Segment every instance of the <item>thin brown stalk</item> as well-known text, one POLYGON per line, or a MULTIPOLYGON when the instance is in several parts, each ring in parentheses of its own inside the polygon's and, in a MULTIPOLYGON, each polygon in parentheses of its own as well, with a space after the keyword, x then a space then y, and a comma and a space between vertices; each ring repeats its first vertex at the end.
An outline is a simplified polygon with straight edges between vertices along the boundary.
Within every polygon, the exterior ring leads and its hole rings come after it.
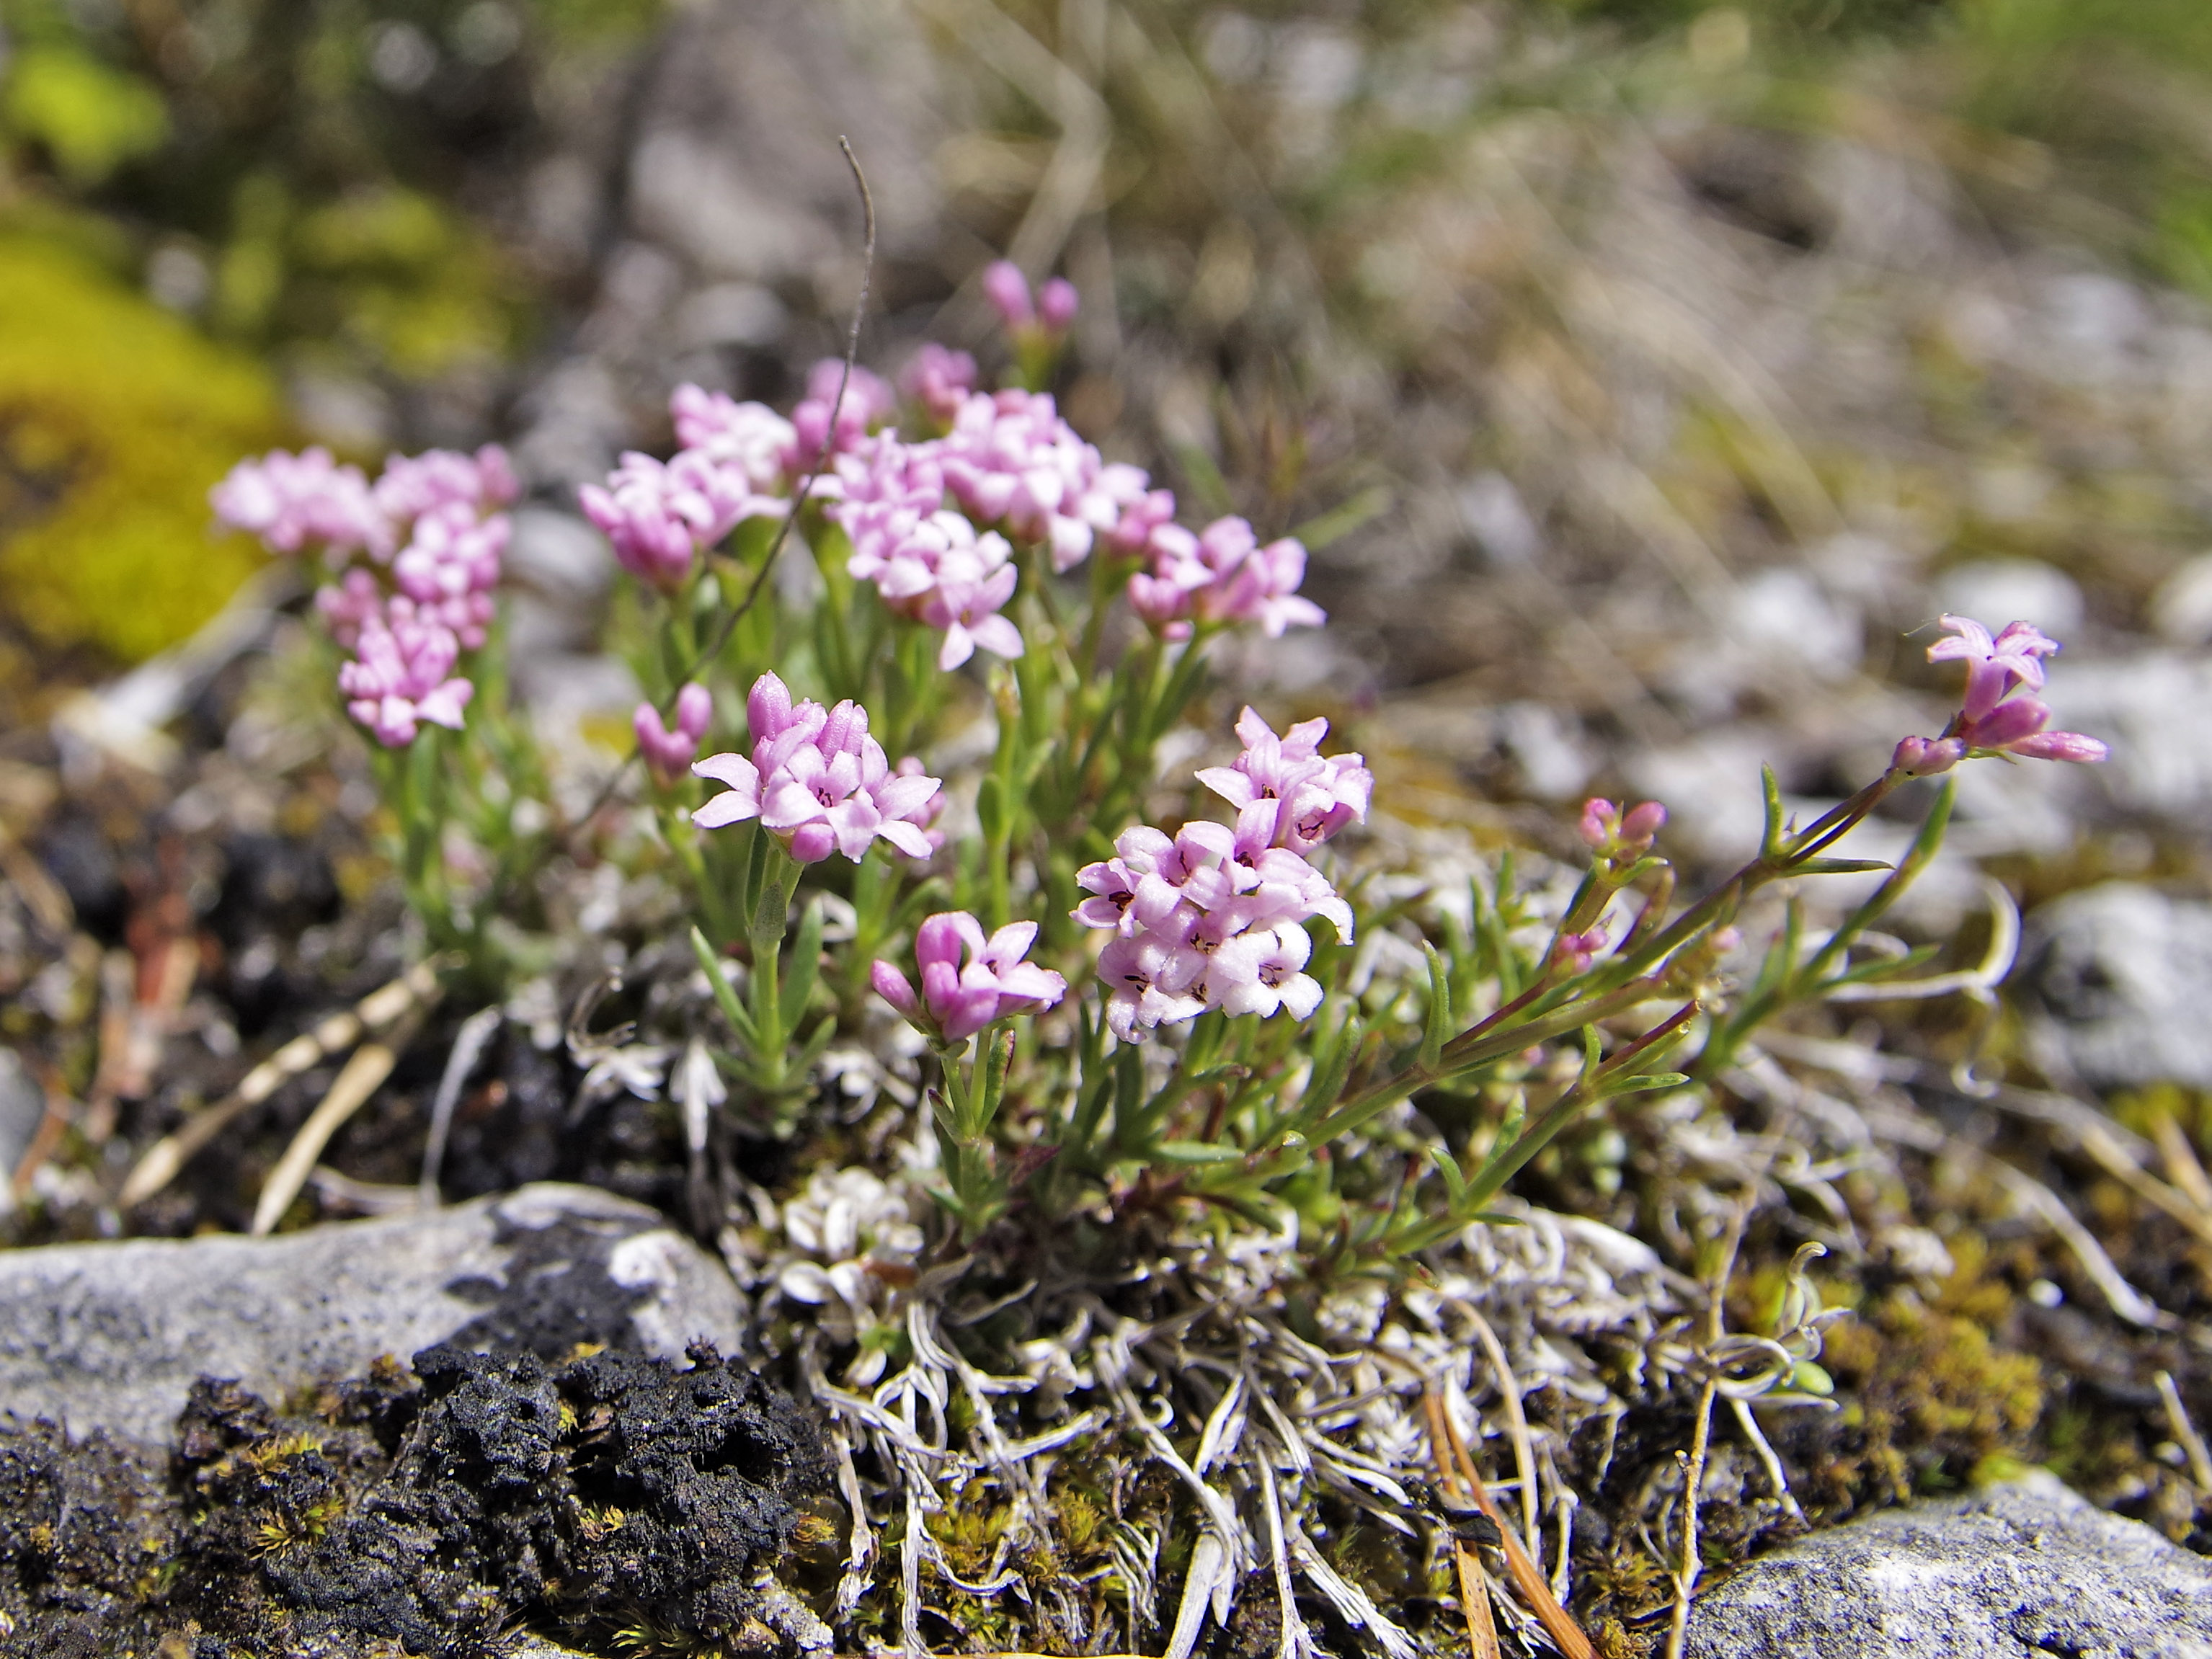
POLYGON ((1502 1549, 1510 1579, 1565 1659, 1598 1659, 1588 1638, 1557 1600, 1542 1573, 1516 1535, 1510 1522, 1481 1481, 1467 1448, 1433 1386, 1424 1396, 1433 1447, 1439 1432, 1449 1445, 1467 1493, 1480 1512, 1499 1528, 1502 1549))
MULTIPOLYGON (((1491 1602, 1492 1583, 1475 1548, 1455 1536, 1453 1541, 1463 1617, 1466 1621, 1473 1659, 1500 1659, 1501 1651, 1491 1602)), ((1442 1428, 1444 1419, 1442 1401, 1432 1388, 1425 1396, 1424 1405, 1429 1417, 1431 1448, 1440 1489, 1454 1496, 1468 1497, 1458 1471, 1446 1450, 1448 1440, 1442 1428)))

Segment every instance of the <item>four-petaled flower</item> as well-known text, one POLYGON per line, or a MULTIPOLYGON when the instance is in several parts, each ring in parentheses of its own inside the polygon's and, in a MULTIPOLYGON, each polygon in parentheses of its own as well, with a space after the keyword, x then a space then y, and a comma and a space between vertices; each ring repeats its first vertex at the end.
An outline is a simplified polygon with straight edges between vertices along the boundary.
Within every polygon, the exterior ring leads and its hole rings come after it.
POLYGON ((1056 1006, 1067 988, 1062 975, 1024 961, 1038 930, 1035 921, 1011 923, 986 937, 979 921, 967 911, 932 915, 917 929, 915 954, 922 984, 919 997, 904 975, 890 963, 878 958, 872 965, 871 983, 881 996, 916 1027, 947 1044, 963 1042, 999 1019, 1056 1006))
POLYGON ((1929 647, 1929 661, 1963 660, 1968 666, 1968 680, 1960 710, 1938 739, 1909 737, 1899 743, 1892 758, 1893 769, 1909 776, 1929 776, 1945 772, 1973 752, 2090 763, 2106 759, 2109 750, 2103 742, 2077 732, 2047 731, 2051 712, 2040 699, 2023 693, 2040 690, 2046 680, 2041 660, 2062 648, 2031 624, 2015 620, 1994 636, 1973 619, 1946 614, 1939 621, 1950 635, 1929 647))
POLYGON ((794 703, 782 681, 771 672, 757 679, 748 699, 748 721, 755 743, 750 758, 730 751, 696 762, 692 771, 728 787, 691 813, 692 823, 708 830, 757 817, 799 863, 817 862, 836 851, 856 863, 878 837, 916 859, 928 857, 934 848, 924 829, 940 787, 939 779, 891 768, 879 744, 869 734, 866 712, 849 699, 830 710, 809 699, 794 703))

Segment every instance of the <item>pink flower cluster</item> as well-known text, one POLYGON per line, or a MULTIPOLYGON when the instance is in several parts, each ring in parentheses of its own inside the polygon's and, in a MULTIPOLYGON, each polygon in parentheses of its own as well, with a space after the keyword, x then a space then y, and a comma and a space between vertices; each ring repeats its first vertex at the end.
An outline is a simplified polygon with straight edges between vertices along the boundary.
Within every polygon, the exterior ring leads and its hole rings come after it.
POLYGON ((1056 1006, 1066 994, 1065 977, 1024 960, 1036 939, 1038 925, 1030 921, 1011 923, 986 937, 980 921, 969 912, 949 912, 928 916, 916 931, 915 957, 922 984, 919 997, 903 973, 888 961, 876 959, 870 977, 877 993, 919 1030, 942 1043, 959 1043, 1000 1019, 1056 1006))
POLYGON ((1268 637, 1279 637, 1291 626, 1321 626, 1327 614, 1297 592, 1306 569, 1307 550, 1295 538, 1284 538, 1262 546, 1249 521, 1225 516, 1196 534, 1171 523, 1159 525, 1146 539, 1152 568, 1131 576, 1127 591, 1132 607, 1166 640, 1188 639, 1197 623, 1255 622, 1268 637))
POLYGON ((831 710, 810 699, 794 704, 784 683, 772 672, 762 675, 751 689, 746 707, 753 744, 750 758, 731 751, 694 763, 692 772, 728 787, 691 813, 693 823, 707 830, 757 818, 800 864, 817 862, 836 851, 856 863, 878 837, 914 858, 928 857, 934 845, 927 830, 939 800, 939 780, 921 775, 919 761, 904 762, 894 771, 879 744, 868 734, 868 716, 858 704, 846 700, 831 710))
POLYGON ((388 568, 392 592, 374 570, 356 564, 317 592, 316 603, 338 642, 356 656, 339 672, 349 712, 388 747, 410 743, 422 721, 459 728, 473 686, 453 672, 461 650, 481 647, 494 615, 493 595, 510 535, 510 521, 501 510, 518 495, 518 483, 503 450, 488 445, 471 455, 434 450, 416 457, 392 456, 373 486, 356 466, 336 464, 327 451, 278 452, 239 463, 210 496, 220 520, 259 536, 273 550, 294 554, 319 544, 335 568, 356 552, 388 568))
POLYGON ((848 570, 857 578, 872 580, 890 608, 947 631, 939 665, 956 668, 979 647, 1011 659, 1024 649, 1018 630, 999 615, 1018 582, 1007 538, 1048 546, 1056 570, 1068 569, 1089 555, 1095 537, 1120 526, 1125 508, 1146 501, 1146 475, 1134 467, 1109 465, 1058 416, 1050 397, 1007 391, 963 396, 943 436, 909 443, 884 432, 839 458, 839 502, 831 511, 855 546, 848 570))
POLYGON ((1162 1022, 1185 1021, 1212 1007, 1268 1017, 1286 1007, 1296 1018, 1309 1018, 1322 1000, 1321 984, 1304 971, 1312 947, 1304 922, 1323 918, 1348 942, 1354 925, 1350 906, 1304 855, 1348 823, 1363 820, 1372 794, 1373 778, 1357 754, 1322 758, 1316 749, 1328 722, 1307 721, 1279 736, 1249 708, 1237 727, 1247 747, 1231 767, 1200 772, 1200 779, 1239 808, 1235 829, 1204 820, 1188 823, 1173 837, 1149 825, 1133 826, 1116 840, 1115 858, 1086 866, 1077 882, 1090 895, 1073 914, 1086 926, 1114 931, 1098 961, 1109 1026, 1123 1042, 1136 1042, 1162 1022))
MULTIPOLYGON (((854 368, 836 404, 842 363, 819 362, 792 418, 686 384, 673 393, 670 405, 681 450, 665 463, 630 453, 605 484, 580 491, 585 514, 608 536, 625 568, 666 592, 688 580, 700 555, 747 518, 780 515, 827 445, 834 464, 816 489, 854 544, 849 572, 873 583, 890 610, 945 632, 939 666, 957 669, 980 649, 1011 659, 1024 649, 1019 630, 1001 614, 1018 585, 1013 544, 1048 548, 1055 572, 1069 571, 1098 548, 1147 563, 1129 582, 1131 603, 1165 638, 1188 639, 1200 623, 1253 622, 1271 635, 1325 621, 1324 612, 1297 592, 1305 574, 1306 551, 1291 538, 1261 545, 1243 520, 1225 518, 1198 534, 1175 525, 1176 498, 1135 466, 1109 463, 1066 422, 1048 393, 978 391, 974 357, 933 343, 923 346, 901 376, 901 389, 929 437, 907 438, 892 427, 899 397, 878 377, 854 368)), ((1003 262, 986 276, 986 291, 1018 338, 1050 344, 1064 333, 1078 309, 1076 290, 1059 278, 1032 295, 1019 270, 1003 262)))
POLYGON ((689 681, 678 691, 674 708, 674 729, 665 726, 652 702, 640 702, 634 713, 633 726, 640 753, 655 776, 666 785, 678 780, 690 764, 713 718, 713 700, 705 686, 689 681))
POLYGON ((356 659, 340 665, 337 680, 349 714, 388 748, 412 744, 422 721, 459 730, 474 688, 471 680, 453 674, 459 647, 453 632, 436 623, 399 615, 371 615, 364 620, 352 644, 356 659))
POLYGON ((2041 659, 2057 653, 2062 647, 2027 622, 2013 621, 1995 636, 1973 619, 1945 614, 1940 626, 1952 635, 1928 647, 1929 661, 1961 660, 1967 664, 1968 678, 1961 709, 1938 739, 1909 737, 1898 744, 1892 765, 1911 776, 1929 776, 1946 771, 1972 753, 1996 754, 2082 763, 2102 762, 2110 753, 2105 743, 2077 732, 2046 731, 2051 711, 2039 698, 2021 693, 2041 690, 2046 680, 2041 659))
POLYGON ((627 453, 605 487, 586 484, 578 491, 584 515, 609 538, 619 562, 635 575, 666 592, 676 591, 688 580, 700 551, 714 546, 740 522, 753 517, 781 517, 788 502, 756 489, 743 464, 718 462, 707 450, 686 448, 665 463, 636 452, 627 453))

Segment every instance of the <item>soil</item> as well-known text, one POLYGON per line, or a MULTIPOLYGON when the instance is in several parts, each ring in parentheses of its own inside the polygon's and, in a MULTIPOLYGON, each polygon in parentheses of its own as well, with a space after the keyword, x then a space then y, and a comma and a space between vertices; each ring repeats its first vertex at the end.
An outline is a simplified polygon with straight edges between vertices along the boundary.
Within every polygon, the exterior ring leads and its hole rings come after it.
POLYGON ((523 1627, 582 1644, 611 1641, 635 1651, 775 1656, 805 1644, 810 1624, 762 1572, 777 1564, 830 1481, 816 1428, 791 1397, 702 1344, 684 1367, 615 1350, 585 1351, 553 1365, 526 1352, 483 1354, 443 1344, 279 1406, 228 1382, 203 1378, 179 1422, 175 1455, 167 1462, 97 1435, 76 1446, 43 1421, 0 1431, 0 1629, 15 1650, 46 1656, 139 1654, 167 1659, 259 1659, 260 1656, 490 1655, 523 1627))

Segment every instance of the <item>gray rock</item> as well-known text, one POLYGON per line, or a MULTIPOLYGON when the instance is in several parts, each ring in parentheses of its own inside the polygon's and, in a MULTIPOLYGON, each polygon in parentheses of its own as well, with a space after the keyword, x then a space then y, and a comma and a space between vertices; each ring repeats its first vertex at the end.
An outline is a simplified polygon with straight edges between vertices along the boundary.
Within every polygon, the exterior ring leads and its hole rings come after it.
POLYGON ((380 1354, 402 1358, 441 1340, 481 1351, 528 1350, 555 1359, 585 1340, 629 1346, 672 1359, 699 1337, 732 1354, 744 1343, 746 1304, 723 1268, 647 1208, 589 1188, 546 1183, 429 1213, 341 1224, 266 1239, 230 1236, 60 1246, 0 1253, 0 1407, 23 1418, 48 1417, 79 1437, 98 1427, 143 1444, 165 1443, 196 1377, 234 1377, 266 1398, 363 1369, 380 1354))
POLYGON ((2096 1086, 2121 1086, 2168 1080, 2195 1087, 2212 1086, 2212 1031, 2203 1014, 2212 1003, 2212 905, 2172 899, 2149 886, 2112 881, 2075 892, 2039 908, 2030 919, 2027 958, 2033 964, 2029 981, 2043 1008, 2031 1031, 2039 1064, 2096 1086))
POLYGON ((2040 1473, 1982 1492, 1916 1505, 1814 1535, 1758 1561, 1696 1602, 1685 1650, 1695 1659, 2026 1659, 2052 1653, 2090 1659, 2212 1659, 2212 1565, 2176 1547, 2146 1526, 2095 1509, 2051 1476, 2040 1473))

